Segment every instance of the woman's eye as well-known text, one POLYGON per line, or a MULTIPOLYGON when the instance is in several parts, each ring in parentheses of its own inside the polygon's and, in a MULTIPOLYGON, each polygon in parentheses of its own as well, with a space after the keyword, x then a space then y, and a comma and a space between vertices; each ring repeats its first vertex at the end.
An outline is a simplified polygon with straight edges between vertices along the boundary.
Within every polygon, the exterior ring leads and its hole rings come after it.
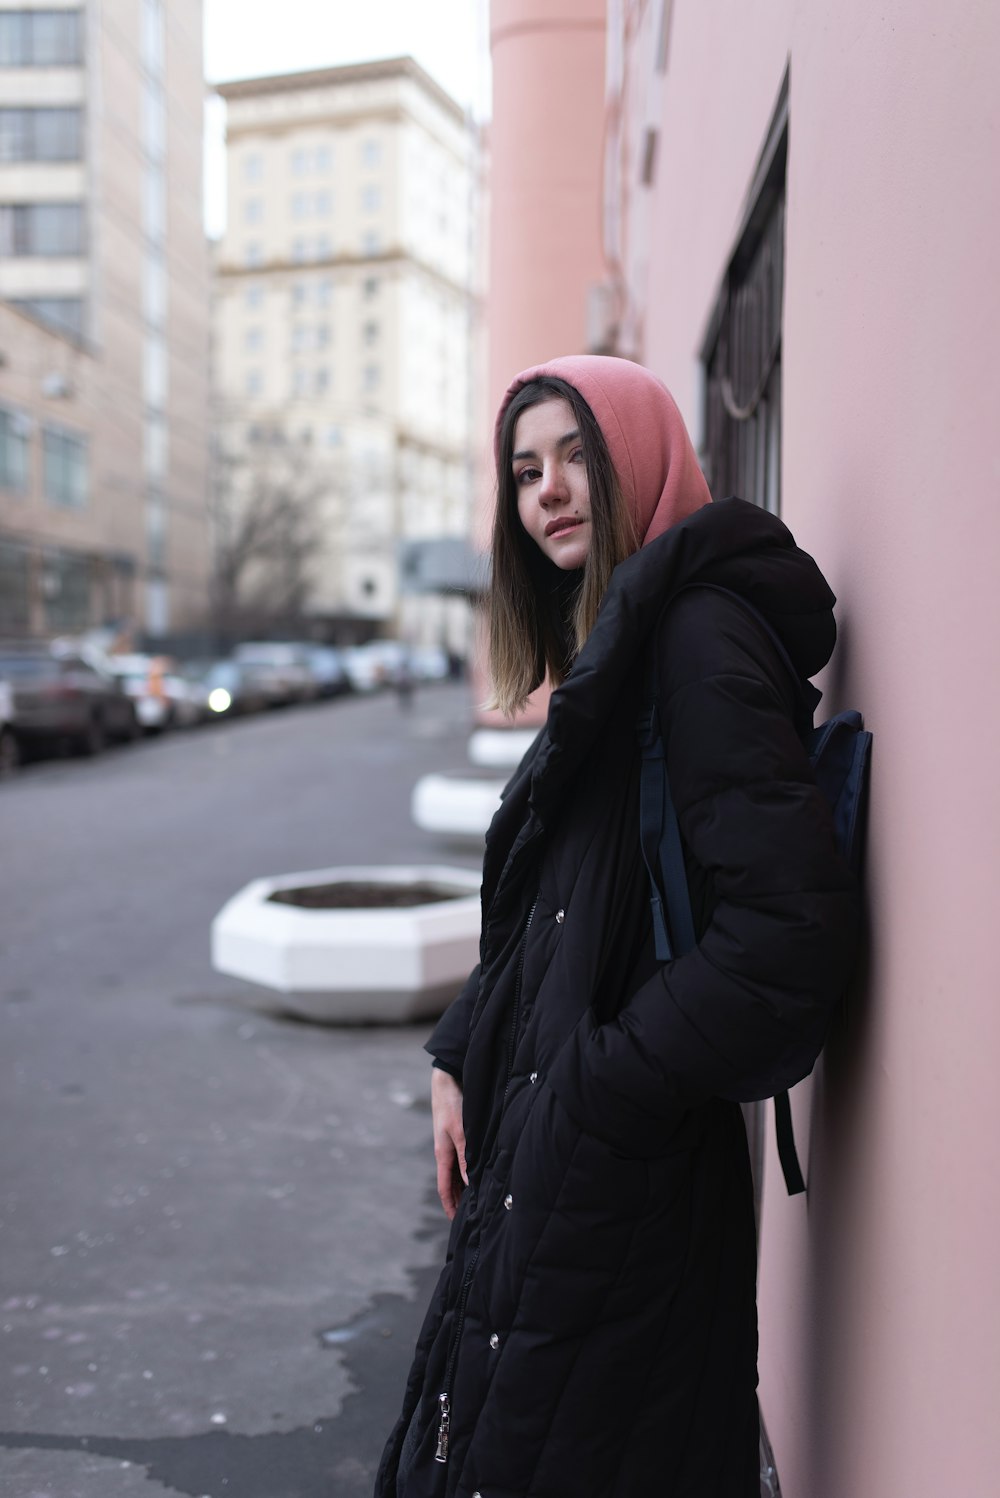
POLYGON ((573 450, 570 455, 570 462, 580 462, 584 461, 584 453, 582 447, 573 450))
POLYGON ((516 476, 516 483, 520 485, 527 482, 532 482, 537 477, 539 472, 536 468, 528 467, 519 471, 516 476))

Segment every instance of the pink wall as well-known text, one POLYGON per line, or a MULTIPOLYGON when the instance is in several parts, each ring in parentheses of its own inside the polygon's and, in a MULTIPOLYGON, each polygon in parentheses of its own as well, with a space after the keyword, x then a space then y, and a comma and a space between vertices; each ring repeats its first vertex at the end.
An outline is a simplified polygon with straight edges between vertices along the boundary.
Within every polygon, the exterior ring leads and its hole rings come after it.
POLYGON ((801 1132, 813 1131, 810 1198, 789 1201, 770 1157, 761 1247, 762 1396, 786 1498, 984 1498, 1000 1490, 1000 1273, 1000 960, 996 935, 1000 864, 1000 699, 992 684, 1000 632, 1000 460, 994 423, 1000 406, 1000 87, 1000 7, 988 0, 947 7, 925 0, 843 0, 835 7, 818 0, 675 0, 668 70, 657 99, 662 137, 657 179, 634 216, 648 225, 631 262, 646 361, 669 382, 697 432, 697 354, 787 60, 791 68, 784 366, 783 514, 800 541, 817 555, 838 594, 843 644, 828 687, 828 704, 861 704, 877 736, 868 885, 874 934, 870 972, 844 1043, 795 1101, 801 1132))
MULTIPOLYGON (((585 349, 588 293, 603 277, 600 200, 602 166, 605 33, 605 0, 491 0, 493 115, 490 136, 491 150, 488 319, 490 419, 510 379, 521 369, 555 356, 585 349)), ((476 530, 481 545, 486 543, 493 511, 493 464, 488 459, 476 530)), ((481 665, 474 684, 479 702, 487 695, 481 665)), ((538 702, 528 714, 530 721, 542 721, 545 702, 538 702)))

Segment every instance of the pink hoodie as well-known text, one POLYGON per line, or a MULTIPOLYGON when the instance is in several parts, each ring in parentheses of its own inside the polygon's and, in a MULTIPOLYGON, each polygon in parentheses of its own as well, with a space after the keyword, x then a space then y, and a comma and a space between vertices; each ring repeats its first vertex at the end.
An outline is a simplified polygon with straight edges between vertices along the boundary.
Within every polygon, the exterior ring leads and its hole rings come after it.
POLYGON ((522 371, 509 385, 496 418, 493 452, 498 460, 500 429, 504 413, 513 395, 524 385, 541 376, 556 376, 575 388, 586 401, 602 431, 625 498, 633 509, 643 546, 683 518, 712 500, 678 407, 663 383, 646 369, 626 359, 599 355, 570 355, 522 371))

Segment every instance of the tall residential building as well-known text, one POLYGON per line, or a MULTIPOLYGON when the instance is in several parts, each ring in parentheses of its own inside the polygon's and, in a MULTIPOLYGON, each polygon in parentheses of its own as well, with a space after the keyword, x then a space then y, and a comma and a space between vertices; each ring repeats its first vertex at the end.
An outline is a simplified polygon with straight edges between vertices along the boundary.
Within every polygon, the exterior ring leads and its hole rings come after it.
POLYGON ((471 510, 470 408, 475 252, 476 131, 460 107, 409 57, 224 84, 219 90, 227 105, 228 224, 218 251, 214 323, 223 551, 248 541, 242 578, 248 594, 274 613, 289 592, 320 633, 354 639, 386 624, 415 639, 455 644, 466 617, 460 602, 410 596, 400 585, 400 558, 406 543, 467 536, 471 510), (255 556, 246 532, 248 512, 270 538, 255 556), (270 530, 262 513, 270 502, 288 507, 287 524, 270 530))
POLYGON ((55 633, 98 625, 119 625, 155 640, 203 627, 208 616, 210 558, 207 511, 208 273, 201 213, 203 80, 200 0, 61 0, 0 2, 0 305, 0 369, 0 632, 55 633))

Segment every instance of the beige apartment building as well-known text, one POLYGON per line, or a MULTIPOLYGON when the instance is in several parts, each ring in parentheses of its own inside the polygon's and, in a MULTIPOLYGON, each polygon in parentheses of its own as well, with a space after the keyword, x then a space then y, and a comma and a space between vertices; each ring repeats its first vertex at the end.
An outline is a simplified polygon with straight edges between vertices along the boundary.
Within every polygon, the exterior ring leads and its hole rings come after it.
MULTIPOLYGON (((471 509, 470 405, 475 265, 476 132, 460 108, 411 58, 404 58, 228 83, 218 89, 227 105, 228 221, 218 251, 215 287, 214 364, 220 450, 220 508, 233 545, 241 537, 241 506, 266 504, 270 487, 297 511, 290 522, 314 544, 300 548, 299 603, 318 633, 346 640, 390 628, 415 641, 463 647, 468 612, 460 600, 408 594, 404 577, 419 545, 468 535, 471 509)), ((295 569, 296 559, 272 554, 248 558, 242 582, 264 606, 282 590, 268 567, 295 569)))
POLYGON ((208 264, 201 218, 203 80, 200 0, 46 0, 40 4, 0 0, 0 633, 53 635, 102 625, 128 629, 137 640, 163 641, 205 628, 209 612, 210 553, 207 502, 208 264))

